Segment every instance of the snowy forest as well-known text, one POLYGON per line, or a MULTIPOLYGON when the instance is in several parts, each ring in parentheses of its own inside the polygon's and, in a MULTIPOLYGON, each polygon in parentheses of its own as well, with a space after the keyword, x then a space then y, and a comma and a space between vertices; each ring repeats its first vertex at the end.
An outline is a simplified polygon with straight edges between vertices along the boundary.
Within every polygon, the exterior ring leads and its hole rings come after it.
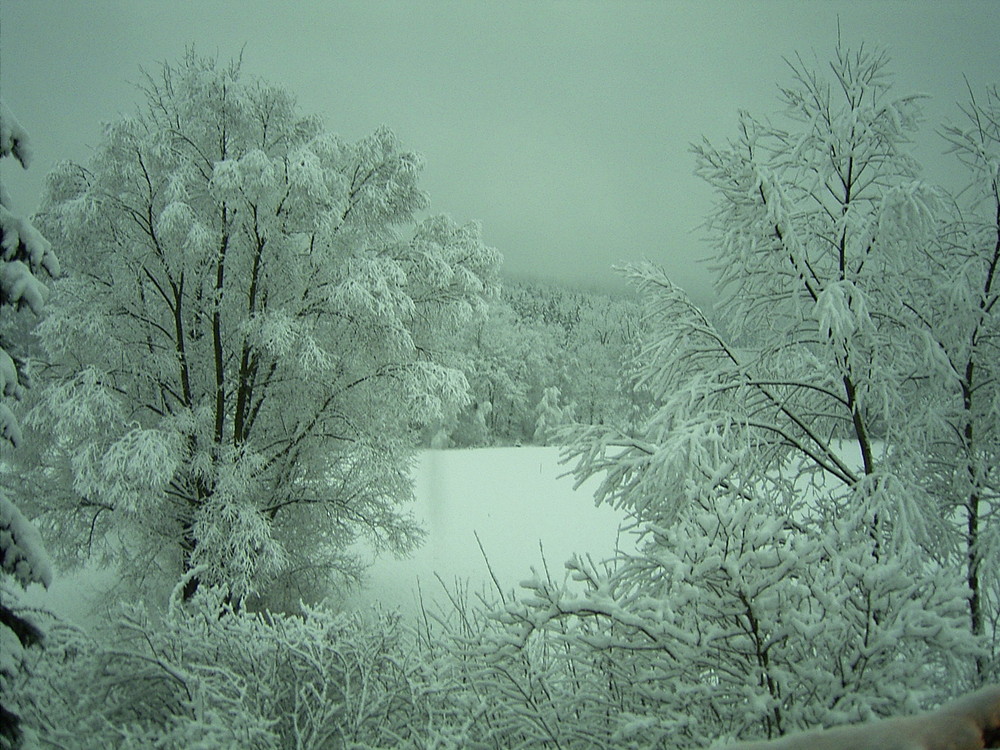
MULTIPOLYGON (((1000 746, 1000 181, 1000 91, 969 88, 950 122, 923 122, 920 96, 896 89, 887 55, 879 49, 838 47, 821 65, 791 57, 774 112, 734 112, 731 140, 693 144, 691 167, 715 195, 708 226, 719 304, 702 310, 654 263, 619 268, 633 291, 617 295, 504 277, 501 249, 485 244, 480 226, 430 212, 418 154, 388 127, 347 142, 317 115, 300 111, 292 91, 192 50, 143 74, 141 110, 108 123, 85 164, 65 161, 48 174, 42 200, 32 217, 17 216, 0 190, 0 425, 5 443, 0 479, 0 748, 975 748, 1000 746), (421 452, 558 445, 565 471, 626 520, 634 544, 603 560, 584 553, 524 570, 521 586, 480 595, 448 588, 446 604, 409 617, 391 605, 346 607, 347 595, 366 586, 365 548, 404 559, 424 542, 426 532, 411 512, 414 461, 421 452), (89 564, 116 571, 101 620, 81 625, 26 602, 25 591, 89 564), (965 178, 960 191, 927 182, 911 146, 921 128, 934 130, 965 178)), ((31 144, 10 100, 0 110, 0 157, 29 168, 31 144)))

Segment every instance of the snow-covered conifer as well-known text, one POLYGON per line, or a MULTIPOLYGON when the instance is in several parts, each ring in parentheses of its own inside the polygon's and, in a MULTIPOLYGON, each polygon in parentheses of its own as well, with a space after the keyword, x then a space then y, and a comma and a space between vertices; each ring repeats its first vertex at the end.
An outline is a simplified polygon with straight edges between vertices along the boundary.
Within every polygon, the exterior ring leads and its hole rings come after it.
MULTIPOLYGON (((31 621, 18 613, 8 598, 15 588, 38 582, 48 587, 52 577, 52 567, 39 533, 10 498, 0 495, 0 747, 18 747, 24 738, 25 732, 10 700, 20 668, 23 648, 41 641, 42 633, 31 621)), ((19 309, 26 307, 38 315, 47 296, 46 288, 38 276, 44 273, 55 276, 59 271, 58 263, 49 243, 28 220, 14 214, 8 194, 0 182, 0 307, 19 309)), ((5 330, 0 343, 0 437, 15 446, 21 443, 21 428, 10 407, 10 402, 23 396, 23 361, 10 351, 5 330)), ((31 153, 28 135, 4 103, 0 100, 0 158, 14 157, 26 170, 30 165, 31 153)))
POLYGON ((558 429, 568 423, 570 409, 561 405, 561 395, 557 386, 550 386, 545 389, 536 409, 536 417, 533 441, 539 445, 546 445, 555 435, 558 429))

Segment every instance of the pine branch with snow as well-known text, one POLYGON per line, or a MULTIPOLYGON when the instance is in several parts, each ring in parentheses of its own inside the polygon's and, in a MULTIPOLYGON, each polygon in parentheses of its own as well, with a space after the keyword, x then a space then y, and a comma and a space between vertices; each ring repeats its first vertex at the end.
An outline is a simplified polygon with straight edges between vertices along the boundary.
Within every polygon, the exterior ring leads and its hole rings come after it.
MULTIPOLYGON (((52 578, 52 567, 39 534, 13 501, 0 494, 0 642, 0 738, 16 748, 24 738, 24 731, 17 714, 9 708, 12 684, 21 670, 24 648, 41 642, 42 632, 9 602, 7 584, 11 579, 18 588, 36 582, 48 587, 52 578)), ((9 195, 0 183, 0 305, 20 310, 25 307, 40 316, 48 291, 36 274, 58 275, 59 265, 49 243, 28 220, 11 213, 9 195)), ((0 339, 0 411, 0 437, 16 447, 22 440, 21 428, 9 404, 10 399, 19 399, 23 394, 21 361, 7 350, 6 342, 0 339)), ((12 156, 26 169, 30 165, 31 153, 28 135, 4 103, 0 100, 0 159, 12 156)))

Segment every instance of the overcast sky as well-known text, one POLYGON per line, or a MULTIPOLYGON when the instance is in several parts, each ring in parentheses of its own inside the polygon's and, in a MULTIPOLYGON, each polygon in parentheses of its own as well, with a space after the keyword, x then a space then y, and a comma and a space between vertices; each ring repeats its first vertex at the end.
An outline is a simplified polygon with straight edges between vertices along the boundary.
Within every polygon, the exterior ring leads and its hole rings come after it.
POLYGON ((710 273, 701 260, 711 252, 699 228, 710 206, 711 194, 694 176, 690 145, 704 136, 719 143, 733 135, 740 108, 761 115, 778 113, 777 84, 789 82, 783 55, 828 60, 836 43, 838 21, 846 44, 882 44, 891 55, 898 91, 929 93, 927 137, 919 145, 935 181, 950 178, 932 125, 955 114, 955 103, 964 99, 964 74, 978 91, 1000 79, 1000 2, 931 1, 661 2, 510 2, 429 2, 222 0, 1 0, 0 5, 0 93, 34 139, 35 163, 24 176, 4 159, 4 180, 22 212, 34 210, 46 171, 60 159, 85 160, 100 136, 101 123, 135 110, 140 67, 180 58, 186 45, 227 60, 244 49, 244 70, 294 91, 304 112, 322 114, 331 130, 354 140, 384 123, 427 161, 422 179, 435 211, 482 222, 485 239, 505 255, 507 273, 553 278, 591 286, 606 286, 612 264, 649 259, 662 264, 700 301, 708 301, 710 273))

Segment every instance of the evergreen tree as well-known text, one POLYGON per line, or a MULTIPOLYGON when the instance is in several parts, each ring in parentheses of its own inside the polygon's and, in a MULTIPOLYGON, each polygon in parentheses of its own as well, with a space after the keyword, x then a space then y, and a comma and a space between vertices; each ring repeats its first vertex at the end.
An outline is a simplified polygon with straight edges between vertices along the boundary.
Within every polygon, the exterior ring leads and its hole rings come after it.
MULTIPOLYGON (((42 642, 42 632, 31 620, 18 613, 8 598, 18 588, 36 582, 48 587, 51 581, 52 569, 39 534, 14 502, 0 494, 0 747, 19 747, 26 735, 11 701, 22 664, 23 648, 42 642)), ((25 380, 24 361, 12 352, 7 335, 12 311, 27 308, 36 315, 41 313, 48 292, 36 275, 44 273, 54 276, 59 273, 58 263, 50 245, 30 221, 12 214, 11 200, 0 183, 0 312, 5 318, 0 348, 0 434, 4 441, 16 446, 22 442, 21 429, 9 405, 11 399, 21 399, 25 380)), ((0 158, 14 157, 25 170, 30 165, 31 153, 28 135, 2 101, 0 101, 0 158)))

